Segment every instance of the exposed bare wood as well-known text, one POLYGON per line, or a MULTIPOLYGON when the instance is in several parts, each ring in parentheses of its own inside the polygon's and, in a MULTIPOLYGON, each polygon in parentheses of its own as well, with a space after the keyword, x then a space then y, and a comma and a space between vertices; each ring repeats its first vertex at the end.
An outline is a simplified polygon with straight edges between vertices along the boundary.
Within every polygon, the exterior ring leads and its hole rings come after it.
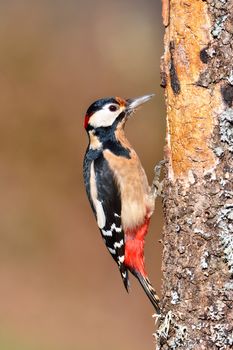
POLYGON ((170 10, 169 5, 170 7, 170 0, 162 0, 162 12, 163 24, 166 28, 169 24, 169 20, 170 10))

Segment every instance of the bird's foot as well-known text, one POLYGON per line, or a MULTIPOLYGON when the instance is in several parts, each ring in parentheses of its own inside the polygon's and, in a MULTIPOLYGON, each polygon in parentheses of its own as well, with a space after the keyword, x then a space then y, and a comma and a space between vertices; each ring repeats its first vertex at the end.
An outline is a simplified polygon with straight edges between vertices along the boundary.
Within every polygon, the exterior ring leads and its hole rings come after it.
POLYGON ((154 335, 156 339, 157 345, 156 350, 157 350, 161 349, 161 345, 167 344, 170 350, 170 348, 174 348, 173 345, 182 344, 184 343, 187 336, 187 328, 185 325, 178 323, 179 320, 174 313, 171 310, 167 312, 169 313, 164 314, 158 319, 156 319, 156 323, 159 319, 158 329, 154 335))
POLYGON ((151 187, 150 195, 154 198, 154 201, 157 197, 158 196, 163 196, 163 179, 162 181, 158 181, 160 180, 161 170, 164 166, 166 162, 165 160, 162 160, 155 166, 154 171, 154 178, 151 187))
MULTIPOLYGON (((171 311, 170 311, 165 315, 164 315, 161 317, 159 319, 159 326, 155 334, 157 338, 162 338, 167 339, 170 328, 171 325, 173 321, 173 317, 174 317, 171 311)), ((158 320, 158 319, 156 319, 156 324, 158 320)))

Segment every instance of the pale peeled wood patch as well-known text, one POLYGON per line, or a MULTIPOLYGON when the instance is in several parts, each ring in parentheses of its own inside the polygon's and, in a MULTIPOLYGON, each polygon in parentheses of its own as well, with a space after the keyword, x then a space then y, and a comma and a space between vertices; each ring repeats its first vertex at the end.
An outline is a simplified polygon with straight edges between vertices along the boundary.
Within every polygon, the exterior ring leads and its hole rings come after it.
POLYGON ((165 44, 164 65, 168 81, 166 89, 167 109, 167 136, 169 167, 169 176, 171 180, 181 176, 187 176, 189 170, 199 171, 212 168, 215 163, 215 157, 208 143, 214 128, 214 116, 212 111, 217 109, 221 104, 221 98, 220 93, 217 89, 213 90, 211 96, 211 90, 196 86, 201 71, 207 67, 200 61, 200 51, 207 45, 210 40, 210 31, 211 25, 209 17, 207 13, 207 6, 204 1, 194 0, 171 0, 170 5, 173 13, 177 14, 176 18, 171 17, 169 27, 167 27, 165 35, 165 44), (171 42, 174 42, 173 58, 176 71, 180 85, 180 93, 175 94, 172 89, 169 69, 171 60, 171 56, 169 48, 171 42))

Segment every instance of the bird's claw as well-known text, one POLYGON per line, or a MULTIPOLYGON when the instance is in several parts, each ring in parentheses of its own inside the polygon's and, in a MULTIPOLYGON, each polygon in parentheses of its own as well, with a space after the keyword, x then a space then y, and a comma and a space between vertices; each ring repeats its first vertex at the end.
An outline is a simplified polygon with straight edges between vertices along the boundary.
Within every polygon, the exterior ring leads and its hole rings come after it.
POLYGON ((161 169, 163 168, 166 163, 166 161, 165 160, 161 160, 154 168, 154 177, 151 188, 151 194, 154 198, 154 201, 157 197, 158 196, 164 196, 162 195, 163 187, 163 179, 162 181, 158 181, 160 180, 161 169))

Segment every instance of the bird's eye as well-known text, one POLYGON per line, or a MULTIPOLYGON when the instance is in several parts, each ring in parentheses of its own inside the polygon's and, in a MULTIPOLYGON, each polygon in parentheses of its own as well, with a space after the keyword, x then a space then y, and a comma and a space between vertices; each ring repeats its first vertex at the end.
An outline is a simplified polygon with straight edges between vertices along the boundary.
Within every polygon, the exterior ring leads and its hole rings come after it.
POLYGON ((117 110, 117 107, 114 105, 110 105, 109 108, 109 110, 113 112, 117 110))

